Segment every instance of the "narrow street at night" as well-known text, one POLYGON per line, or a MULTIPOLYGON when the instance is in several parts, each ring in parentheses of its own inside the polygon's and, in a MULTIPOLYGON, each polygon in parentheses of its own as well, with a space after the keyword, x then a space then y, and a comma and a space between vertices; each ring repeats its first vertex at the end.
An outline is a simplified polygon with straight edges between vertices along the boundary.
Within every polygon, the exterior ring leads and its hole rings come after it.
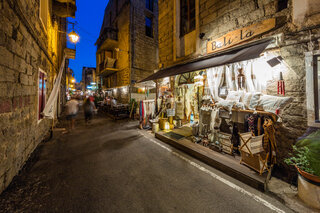
POLYGON ((66 0, 0 0, 0 213, 77 212, 124 212, 232 213, 237 212, 320 213, 320 0, 66 0))
POLYGON ((292 212, 277 201, 223 174, 172 148, 167 147, 164 143, 152 138, 148 134, 138 131, 136 122, 116 121, 106 118, 95 118, 90 125, 85 125, 82 113, 78 117, 76 129, 72 133, 62 134, 56 133, 53 140, 41 144, 32 159, 4 193, 0 196, 0 212, 227 212, 259 212, 263 213, 270 212, 292 212), (224 181, 229 181, 251 194, 251 196, 226 185, 224 181), (220 180, 200 169, 205 169, 220 177, 220 180), (261 200, 254 199, 257 195, 261 200))

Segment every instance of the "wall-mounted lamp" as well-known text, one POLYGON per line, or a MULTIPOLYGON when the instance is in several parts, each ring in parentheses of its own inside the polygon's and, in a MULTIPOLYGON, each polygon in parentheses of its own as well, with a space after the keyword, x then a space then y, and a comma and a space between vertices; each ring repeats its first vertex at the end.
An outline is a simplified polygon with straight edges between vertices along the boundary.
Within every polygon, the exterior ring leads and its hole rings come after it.
POLYGON ((71 42, 73 43, 77 43, 79 39, 79 35, 74 31, 71 31, 68 35, 71 42))
POLYGON ((279 57, 275 57, 267 61, 268 64, 272 67, 274 67, 282 63, 283 59, 281 56, 277 56, 279 57))

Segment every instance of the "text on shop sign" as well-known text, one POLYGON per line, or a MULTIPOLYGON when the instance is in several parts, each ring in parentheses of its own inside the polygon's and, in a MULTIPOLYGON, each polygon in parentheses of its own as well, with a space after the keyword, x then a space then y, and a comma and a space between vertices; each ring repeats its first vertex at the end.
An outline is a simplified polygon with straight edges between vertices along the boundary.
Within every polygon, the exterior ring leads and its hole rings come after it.
POLYGON ((216 39, 212 39, 207 42, 207 53, 213 53, 230 47, 252 38, 258 35, 268 31, 274 28, 276 23, 275 19, 273 17, 272 19, 268 19, 258 23, 251 25, 250 26, 232 31, 221 37, 216 39))

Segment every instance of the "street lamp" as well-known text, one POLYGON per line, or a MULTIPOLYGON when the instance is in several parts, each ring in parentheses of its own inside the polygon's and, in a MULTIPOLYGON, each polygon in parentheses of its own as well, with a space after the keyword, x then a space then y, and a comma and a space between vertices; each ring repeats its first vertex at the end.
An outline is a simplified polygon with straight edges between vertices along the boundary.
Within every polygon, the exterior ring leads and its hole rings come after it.
POLYGON ((77 43, 79 39, 79 35, 74 31, 71 31, 68 35, 70 40, 71 40, 72 43, 77 43))

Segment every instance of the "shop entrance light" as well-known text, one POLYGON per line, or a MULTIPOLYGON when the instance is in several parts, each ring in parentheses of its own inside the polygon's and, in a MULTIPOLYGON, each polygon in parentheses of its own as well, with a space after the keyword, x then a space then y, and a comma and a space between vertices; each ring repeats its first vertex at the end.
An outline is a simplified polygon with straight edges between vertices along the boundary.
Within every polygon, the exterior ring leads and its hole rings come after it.
POLYGON ((280 56, 276 57, 275 57, 267 61, 267 62, 271 67, 275 67, 277 65, 281 64, 283 60, 284 59, 280 56))

